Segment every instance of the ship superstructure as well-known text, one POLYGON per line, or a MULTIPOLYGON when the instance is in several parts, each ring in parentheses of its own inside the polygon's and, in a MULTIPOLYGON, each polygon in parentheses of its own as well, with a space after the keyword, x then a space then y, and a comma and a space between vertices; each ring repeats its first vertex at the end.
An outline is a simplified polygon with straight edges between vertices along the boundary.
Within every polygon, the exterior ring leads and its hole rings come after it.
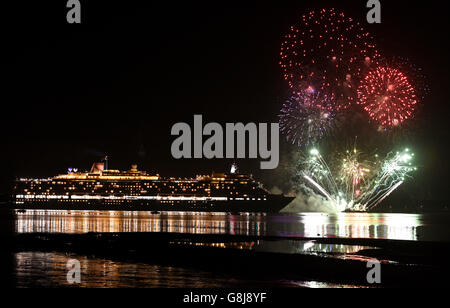
POLYGON ((282 196, 271 195, 262 185, 254 180, 252 176, 237 173, 237 166, 234 165, 230 174, 214 173, 209 176, 198 176, 192 179, 164 178, 158 175, 152 175, 139 170, 135 164, 128 171, 105 170, 105 163, 95 163, 89 172, 79 172, 75 169, 69 169, 69 173, 46 179, 18 179, 15 186, 14 201, 16 208, 63 209, 74 209, 87 210, 91 209, 112 210, 186 211, 247 212, 278 212, 293 199, 282 196))

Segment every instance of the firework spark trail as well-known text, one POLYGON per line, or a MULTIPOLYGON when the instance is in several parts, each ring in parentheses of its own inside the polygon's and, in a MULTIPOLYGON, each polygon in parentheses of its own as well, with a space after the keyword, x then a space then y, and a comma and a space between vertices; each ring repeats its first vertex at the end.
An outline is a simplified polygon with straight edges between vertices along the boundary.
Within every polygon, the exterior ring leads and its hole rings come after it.
POLYGON ((301 91, 291 96, 284 104, 280 116, 280 129, 285 134, 288 141, 301 147, 316 143, 325 137, 330 134, 336 124, 335 113, 329 109, 330 101, 326 96, 323 96, 320 92, 310 91, 301 91))
POLYGON ((366 205, 370 208, 374 208, 380 203, 403 183, 410 173, 416 170, 410 162, 413 158, 415 154, 410 153, 409 149, 407 149, 401 153, 397 152, 393 158, 388 157, 385 161, 380 172, 379 178, 375 183, 377 188, 371 194, 371 198, 367 201, 366 205), (394 188, 392 191, 392 186, 394 188))
POLYGON ((400 126, 406 121, 414 116, 418 102, 416 91, 409 81, 406 75, 402 72, 396 69, 388 67, 377 67, 369 72, 358 88, 358 104, 362 106, 369 115, 371 119, 380 125, 385 128, 392 128, 400 126))
POLYGON ((400 56, 396 56, 389 58, 381 57, 377 59, 371 64, 371 69, 378 67, 387 67, 398 70, 407 76, 408 80, 414 87, 419 103, 421 103, 425 100, 426 96, 430 94, 431 91, 427 76, 425 74, 422 68, 411 62, 408 58, 400 56))
MULTIPOLYGON (((289 99, 284 104, 279 117, 281 131, 291 143, 302 147, 316 145, 332 135, 337 127, 338 122, 340 128, 349 114, 349 108, 359 105, 370 118, 370 122, 377 123, 379 132, 394 134, 408 127, 408 123, 415 117, 419 106, 429 90, 422 70, 404 58, 394 57, 389 59, 382 57, 376 48, 373 37, 365 30, 363 26, 350 17, 334 9, 322 9, 304 14, 296 24, 290 28, 282 43, 279 63, 291 91, 289 99)), ((302 188, 326 201, 323 197, 327 199, 337 211, 352 210, 367 210, 375 208, 403 184, 410 173, 417 169, 410 165, 414 155, 407 150, 400 153, 390 154, 382 161, 378 156, 368 157, 357 151, 349 151, 345 154, 333 153, 333 159, 329 165, 319 151, 314 149, 308 156, 300 161, 301 171, 295 175, 304 183, 298 183, 302 188)))
POLYGON ((379 198, 373 205, 369 206, 366 203, 365 207, 369 210, 370 210, 377 207, 380 204, 388 197, 398 188, 405 182, 401 181, 395 185, 386 193, 379 198))
POLYGON ((321 192, 328 198, 328 200, 334 203, 336 202, 328 193, 325 189, 312 179, 312 178, 305 174, 304 177, 304 178, 312 184, 321 192))
POLYGON ((358 84, 372 62, 380 57, 371 36, 357 21, 334 9, 324 9, 317 11, 312 11, 302 16, 298 24, 291 27, 289 32, 285 36, 281 49, 281 57, 280 64, 284 74, 284 78, 288 83, 290 88, 294 90, 299 89, 303 90, 312 89, 322 92, 332 100, 336 111, 346 109, 355 101, 358 84))
MULTIPOLYGON (((400 153, 392 154, 388 155, 384 160, 366 161, 359 160, 361 154, 355 150, 353 152, 349 152, 344 160, 344 167, 337 167, 333 168, 329 166, 321 155, 318 150, 314 149, 306 159, 301 163, 302 167, 301 176, 316 189, 332 203, 336 211, 354 210, 365 211, 375 208, 402 185, 411 172, 416 171, 411 162, 414 156, 408 149, 400 153), (334 174, 332 170, 336 171, 334 174)), ((335 166, 339 166, 338 162, 335 166)))

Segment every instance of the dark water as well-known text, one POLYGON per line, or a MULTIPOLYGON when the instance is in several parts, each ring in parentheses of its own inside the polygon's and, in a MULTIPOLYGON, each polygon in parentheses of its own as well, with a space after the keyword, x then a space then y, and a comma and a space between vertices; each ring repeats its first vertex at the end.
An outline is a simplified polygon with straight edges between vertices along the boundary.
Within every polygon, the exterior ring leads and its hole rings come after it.
MULTIPOLYGON (((208 244, 223 248, 233 248, 294 254, 312 254, 337 258, 367 261, 364 257, 358 256, 359 251, 375 247, 347 245, 327 245, 318 243, 313 240, 294 240, 294 238, 355 238, 450 242, 449 228, 450 218, 449 214, 429 215, 384 214, 339 214, 335 215, 310 213, 293 215, 237 215, 202 213, 170 213, 152 214, 148 212, 104 212, 66 211, 29 211, 15 214, 15 233, 62 233, 79 234, 91 232, 165 232, 199 234, 261 235, 286 237, 286 240, 272 241, 257 241, 249 243, 216 243, 208 244)), ((212 287, 308 287, 312 288, 331 287, 360 287, 349 285, 342 285, 325 282, 311 281, 257 280, 253 281, 195 269, 123 262, 56 252, 47 253, 31 251, 15 253, 17 287, 51 287, 70 286, 67 282, 67 262, 72 259, 80 260, 82 271, 82 287, 212 287)), ((189 245, 206 245, 191 242, 189 245)))

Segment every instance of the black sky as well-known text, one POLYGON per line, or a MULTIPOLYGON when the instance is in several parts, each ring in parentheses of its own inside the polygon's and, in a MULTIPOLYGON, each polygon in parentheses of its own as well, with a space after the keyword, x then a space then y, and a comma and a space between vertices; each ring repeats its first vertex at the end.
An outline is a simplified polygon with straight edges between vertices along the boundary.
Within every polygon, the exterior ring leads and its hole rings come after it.
MULTIPOLYGON (((3 71, 6 81, 2 100, 3 114, 1 124, 4 149, 2 155, 3 183, 13 176, 51 176, 70 167, 86 168, 105 153, 111 156, 110 167, 125 168, 137 161, 144 169, 165 175, 186 176, 228 168, 228 161, 176 161, 171 158, 170 147, 173 139, 170 135, 171 126, 178 122, 193 122, 193 114, 203 114, 206 122, 275 122, 286 88, 278 64, 279 50, 282 36, 301 14, 310 9, 337 7, 365 23, 366 0, 344 1, 304 1, 263 3, 259 1, 221 2, 217 1, 188 3, 146 4, 128 1, 117 2, 97 1, 82 1, 82 25, 66 24, 66 1, 43 1, 23 2, 5 10, 3 71)), ((440 1, 386 1, 382 1, 382 25, 366 25, 377 38, 380 48, 388 55, 400 55, 408 57, 424 69, 429 79, 432 91, 418 117, 414 148, 418 154, 422 171, 418 181, 429 186, 426 198, 446 200, 449 143, 448 68, 448 17, 440 1)), ((267 178, 272 174, 258 171, 259 161, 241 161, 241 168, 267 178)))

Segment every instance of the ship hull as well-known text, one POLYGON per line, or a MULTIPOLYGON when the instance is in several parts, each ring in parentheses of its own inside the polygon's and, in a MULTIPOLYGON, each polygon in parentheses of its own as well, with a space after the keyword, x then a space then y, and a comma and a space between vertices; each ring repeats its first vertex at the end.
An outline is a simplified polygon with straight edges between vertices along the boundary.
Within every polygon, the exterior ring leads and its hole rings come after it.
POLYGON ((164 212, 215 212, 238 213, 278 213, 294 199, 281 196, 275 196, 264 201, 235 201, 191 202, 164 203, 157 201, 130 201, 119 204, 113 204, 103 201, 91 201, 84 203, 54 201, 50 200, 42 201, 34 201, 22 203, 13 202, 13 209, 20 210, 89 210, 94 211, 98 210, 111 211, 141 211, 164 212))

